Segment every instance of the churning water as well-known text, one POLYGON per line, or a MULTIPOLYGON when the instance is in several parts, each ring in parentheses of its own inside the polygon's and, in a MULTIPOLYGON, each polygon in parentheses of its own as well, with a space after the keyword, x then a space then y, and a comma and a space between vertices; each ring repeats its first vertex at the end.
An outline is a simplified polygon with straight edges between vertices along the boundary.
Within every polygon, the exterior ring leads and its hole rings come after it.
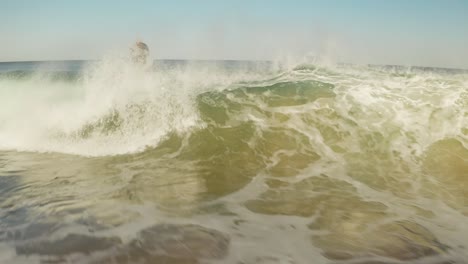
POLYGON ((330 67, 302 64, 295 67, 279 67, 272 63, 248 62, 159 62, 151 69, 139 67, 120 59, 111 58, 96 62, 28 63, 0 63, 0 263, 365 263, 466 263, 468 248, 468 72, 456 70, 341 65, 330 67))

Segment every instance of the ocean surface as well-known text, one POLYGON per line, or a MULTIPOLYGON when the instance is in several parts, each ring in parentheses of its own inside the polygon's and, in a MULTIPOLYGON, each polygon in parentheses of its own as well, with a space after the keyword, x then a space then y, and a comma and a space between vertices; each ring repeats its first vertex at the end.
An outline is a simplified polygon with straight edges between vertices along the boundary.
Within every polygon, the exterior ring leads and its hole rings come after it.
POLYGON ((0 63, 0 263, 198 263, 269 264, 348 263, 352 264, 417 263, 468 263, 468 71, 460 70, 387 66, 327 65, 297 63, 214 61, 156 61, 152 67, 136 66, 122 58, 108 58, 97 61, 32 62, 0 63))

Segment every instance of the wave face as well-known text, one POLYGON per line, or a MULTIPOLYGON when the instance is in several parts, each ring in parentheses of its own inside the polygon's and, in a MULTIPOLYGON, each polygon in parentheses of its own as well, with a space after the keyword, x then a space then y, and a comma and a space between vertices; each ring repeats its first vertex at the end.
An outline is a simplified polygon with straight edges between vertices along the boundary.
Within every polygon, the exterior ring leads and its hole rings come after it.
MULTIPOLYGON (((468 245, 468 195, 468 73, 463 71, 390 67, 300 65, 290 69, 269 63, 197 62, 159 62, 152 68, 143 68, 119 59, 111 58, 95 62, 23 68, 0 66, 0 179, 0 191, 4 199, 0 216, 4 231, 0 233, 0 254, 5 261, 21 262, 23 255, 30 255, 41 262, 45 255, 74 261, 89 233, 81 227, 94 228, 99 237, 113 235, 103 244, 108 245, 96 256, 83 255, 80 261, 102 263, 123 258, 115 255, 115 247, 126 254, 127 261, 168 261, 148 248, 142 249, 148 258, 140 260, 130 239, 140 233, 140 241, 154 241, 147 236, 159 227, 145 229, 157 222, 175 222, 210 227, 224 233, 220 243, 231 252, 215 254, 220 263, 311 263, 337 263, 463 263, 468 245), (54 228, 39 228, 47 241, 35 246, 36 237, 27 237, 27 230, 46 223, 54 228), (51 234, 66 240, 67 249, 58 254, 43 248, 60 248, 56 242, 47 240, 51 234), (14 212, 23 212, 23 217, 13 218, 14 212)), ((192 230, 191 244, 211 233, 213 244, 218 233, 184 226, 179 228, 192 230)), ((174 227, 165 227, 164 235, 169 230, 181 233, 174 227)), ((200 258, 209 256, 200 252, 194 254, 200 258)))
POLYGON ((177 69, 162 72, 151 72, 119 59, 109 59, 89 65, 81 76, 68 72, 42 72, 32 73, 16 72, 8 74, 0 81, 2 112, 0 134, 0 148, 27 151, 56 152, 94 156, 124 154, 141 151, 147 147, 155 146, 170 132, 182 133, 201 124, 195 101, 197 93, 214 86, 220 86, 231 82, 231 76, 215 76, 216 72, 211 73, 189 69, 185 71, 177 69))

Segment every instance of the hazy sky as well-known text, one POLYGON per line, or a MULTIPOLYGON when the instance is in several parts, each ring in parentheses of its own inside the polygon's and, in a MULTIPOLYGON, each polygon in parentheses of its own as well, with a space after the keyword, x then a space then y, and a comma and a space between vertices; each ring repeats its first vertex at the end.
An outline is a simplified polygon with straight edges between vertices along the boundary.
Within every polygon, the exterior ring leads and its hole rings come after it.
POLYGON ((321 1, 305 0, 192 0, 166 1, 68 0, 0 0, 0 61, 83 59, 97 59, 109 52, 127 52, 129 46, 139 38, 147 43, 154 59, 274 59, 290 56, 316 55, 343 62, 414 65, 468 68, 468 0, 325 0, 321 1))

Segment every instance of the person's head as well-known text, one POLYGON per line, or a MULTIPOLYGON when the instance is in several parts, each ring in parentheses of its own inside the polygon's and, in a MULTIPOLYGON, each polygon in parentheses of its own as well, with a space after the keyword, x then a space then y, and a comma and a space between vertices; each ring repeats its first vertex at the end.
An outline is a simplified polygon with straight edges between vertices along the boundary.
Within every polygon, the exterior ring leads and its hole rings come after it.
POLYGON ((140 41, 137 41, 134 46, 134 47, 131 48, 131 56, 133 61, 137 63, 144 64, 146 64, 147 58, 149 55, 149 50, 148 46, 144 43, 140 41))

